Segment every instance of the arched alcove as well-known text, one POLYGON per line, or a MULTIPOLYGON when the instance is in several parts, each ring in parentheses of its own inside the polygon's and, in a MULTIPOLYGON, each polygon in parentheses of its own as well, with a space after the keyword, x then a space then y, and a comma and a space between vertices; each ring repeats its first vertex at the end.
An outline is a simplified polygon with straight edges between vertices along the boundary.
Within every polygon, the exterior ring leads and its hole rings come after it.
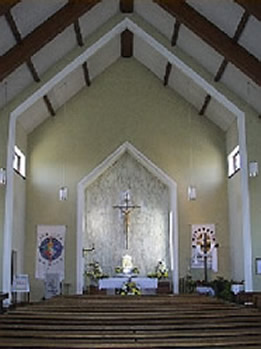
MULTIPOLYGON (((175 181, 167 176, 163 171, 154 164, 133 146, 129 143, 125 142, 96 168, 82 179, 78 184, 78 199, 77 244, 77 292, 81 293, 83 289, 83 267, 84 261, 82 256, 82 252, 84 245, 84 241, 83 237, 86 232, 86 207, 86 189, 94 184, 118 162, 123 161, 125 166, 128 161, 129 171, 137 170, 141 172, 148 171, 141 178, 147 177, 147 180, 154 181, 158 192, 156 195, 160 192, 167 202, 163 203, 161 209, 159 202, 155 203, 161 215, 161 219, 163 223, 159 229, 164 230, 157 233, 155 229, 151 233, 146 239, 140 239, 140 247, 137 242, 134 248, 130 248, 131 253, 139 262, 145 264, 141 268, 143 272, 148 272, 149 265, 153 259, 149 251, 147 251, 149 256, 140 256, 138 249, 149 249, 153 238, 159 241, 162 247, 155 251, 155 258, 160 257, 164 257, 168 259, 169 268, 171 272, 171 278, 173 282, 173 292, 178 294, 178 235, 177 212, 177 186, 175 181), (155 182, 158 181, 158 186, 155 182)), ((117 241, 107 247, 113 249, 116 257, 112 259, 112 253, 108 252, 108 258, 104 257, 104 260, 117 261, 121 253, 127 252, 126 251, 122 237, 118 237, 119 245, 117 241)), ((140 188, 140 195, 144 194, 147 198, 151 195, 151 199, 155 198, 155 194, 149 193, 147 186, 141 183, 130 183, 135 186, 134 190, 139 201, 142 197, 138 195, 138 188, 140 188)), ((115 189, 115 197, 120 193, 130 179, 131 173, 127 174, 125 170, 123 182, 121 188, 115 189)), ((145 231, 140 224, 136 222, 136 230, 139 229, 145 231)), ((114 225, 117 230, 121 229, 121 223, 114 225)), ((117 175, 121 169, 119 168, 114 180, 117 181, 117 175)), ((104 226, 96 230, 103 232, 104 226)), ((98 250, 95 257, 100 255, 98 250)), ((148 216, 148 211, 143 213, 148 216)), ((108 195, 112 194, 110 189, 108 195)), ((114 208, 110 207, 110 212, 114 208)), ((101 220, 101 224, 106 223, 101 220)), ((117 184, 113 183, 116 188, 117 184)), ((108 230, 107 234, 111 234, 108 230)), ((117 219, 117 216, 112 219, 117 219)), ((107 237, 105 240, 111 237, 107 237)), ((85 239, 85 242, 89 239, 85 239)))

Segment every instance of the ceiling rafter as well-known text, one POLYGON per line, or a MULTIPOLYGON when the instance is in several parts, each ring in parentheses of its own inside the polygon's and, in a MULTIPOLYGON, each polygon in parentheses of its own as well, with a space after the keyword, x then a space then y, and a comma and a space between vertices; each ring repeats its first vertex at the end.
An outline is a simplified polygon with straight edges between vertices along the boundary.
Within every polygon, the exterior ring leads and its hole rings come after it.
POLYGON ((134 0, 120 0, 120 4, 119 2, 120 7, 120 11, 123 13, 132 13, 134 8, 134 0))
POLYGON ((89 76, 89 71, 88 67, 87 62, 84 62, 82 65, 84 75, 85 81, 87 86, 90 86, 91 85, 90 74, 89 76))
POLYGON ((233 41, 230 37, 200 14, 190 6, 182 1, 160 0, 153 0, 158 4, 191 30, 203 40, 211 46, 225 58, 225 59, 233 64, 257 84, 261 87, 261 62, 244 48, 237 43, 233 41))
POLYGON ((133 34, 130 30, 126 29, 121 34, 121 56, 125 58, 128 58, 133 56, 133 34))
POLYGON ((166 65, 164 79, 163 83, 165 87, 166 86, 168 85, 169 77, 172 69, 172 65, 169 61, 166 65))
POLYGON ((178 38, 180 28, 181 24, 178 20, 176 20, 174 25, 174 29, 173 34, 171 40, 171 45, 174 46, 176 45, 178 38))
POLYGON ((32 56, 44 46, 52 40, 60 33, 70 25, 74 23, 77 19, 102 0, 86 0, 81 2, 70 2, 39 26, 32 32, 25 37, 20 44, 16 45, 0 57, 0 82, 17 68, 28 60, 32 56))
MULTIPOLYGON (((78 18, 74 23, 74 28, 76 36, 76 38, 77 42, 80 47, 84 46, 84 42, 83 38, 80 23, 78 18)), ((84 77, 85 82, 87 86, 90 86, 91 84, 87 62, 84 62, 82 65, 82 70, 84 77)))
POLYGON ((3 1, 0 5, 0 16, 4 15, 13 7, 21 1, 22 0, 11 0, 7 1, 3 1))
POLYGON ((255 17, 259 20, 261 20, 261 2, 257 0, 234 0, 234 2, 235 2, 244 8, 249 14, 254 16, 255 17))
POLYGON ((74 28, 77 42, 80 47, 82 47, 84 44, 83 38, 82 36, 80 24, 78 18, 74 23, 74 28))
MULTIPOLYGON (((233 42, 237 42, 239 39, 243 31, 244 30, 249 18, 249 15, 247 11, 245 11, 241 18, 239 23, 234 34, 233 39, 232 37, 233 42)), ((215 80, 216 82, 220 80, 228 64, 228 61, 225 59, 224 58, 214 78, 214 82, 215 80)))
MULTIPOLYGON (((14 37, 17 43, 19 44, 22 42, 22 38, 20 32, 14 19, 12 15, 10 10, 5 13, 5 17, 7 22, 14 37)), ((27 66, 33 77, 33 78, 36 82, 40 82, 40 78, 38 73, 33 63, 30 58, 26 61, 27 66)))
POLYGON ((44 95, 43 98, 44 101, 48 110, 51 115, 51 116, 55 116, 56 114, 56 113, 50 100, 48 96, 46 95, 44 95))
POLYGON ((199 115, 204 115, 209 104, 211 100, 211 95, 207 94, 205 98, 204 102, 199 112, 199 115))

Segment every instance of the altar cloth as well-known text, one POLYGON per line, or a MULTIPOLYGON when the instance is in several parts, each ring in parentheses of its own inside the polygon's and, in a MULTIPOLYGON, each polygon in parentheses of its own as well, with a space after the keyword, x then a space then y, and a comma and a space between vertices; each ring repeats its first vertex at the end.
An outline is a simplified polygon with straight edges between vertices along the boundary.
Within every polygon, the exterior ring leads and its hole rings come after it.
POLYGON ((135 282, 137 286, 138 286, 142 289, 157 289, 158 285, 158 281, 156 278, 138 277, 112 277, 108 278, 104 278, 99 280, 99 282, 98 286, 99 290, 104 289, 117 289, 122 288, 123 284, 128 281, 135 282))
POLYGON ((121 288, 123 284, 124 283, 128 281, 130 279, 127 277, 112 277, 108 278, 104 278, 99 280, 99 285, 98 283, 99 290, 104 289, 114 289, 121 288))

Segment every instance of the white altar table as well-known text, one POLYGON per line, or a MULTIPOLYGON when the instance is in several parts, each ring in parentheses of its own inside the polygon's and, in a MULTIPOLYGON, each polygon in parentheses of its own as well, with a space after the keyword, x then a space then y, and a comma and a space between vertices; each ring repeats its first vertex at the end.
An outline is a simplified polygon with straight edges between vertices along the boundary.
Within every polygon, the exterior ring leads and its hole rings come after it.
POLYGON ((121 288, 123 284, 123 283, 127 282, 129 278, 127 277, 112 277, 108 278, 104 278, 99 280, 99 282, 98 286, 99 290, 104 289, 114 289, 121 288))
POLYGON ((140 277, 112 277, 108 278, 100 279, 99 282, 98 286, 99 290, 104 289, 106 289, 108 294, 112 294, 112 291, 115 292, 115 289, 119 289, 122 288, 123 284, 128 281, 131 281, 136 283, 141 289, 142 294, 151 294, 156 293, 156 290, 158 286, 158 281, 156 278, 140 277))

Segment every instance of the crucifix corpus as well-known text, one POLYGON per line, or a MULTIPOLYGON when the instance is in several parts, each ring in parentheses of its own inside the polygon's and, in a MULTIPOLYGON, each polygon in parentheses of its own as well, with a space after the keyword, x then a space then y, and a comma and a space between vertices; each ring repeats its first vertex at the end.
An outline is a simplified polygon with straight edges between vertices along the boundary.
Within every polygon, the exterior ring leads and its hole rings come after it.
POLYGON ((121 205, 116 205, 112 207, 120 210, 124 217, 124 225, 126 237, 126 249, 128 249, 128 237, 130 221, 130 215, 134 209, 140 208, 142 206, 136 205, 131 205, 130 200, 130 196, 128 192, 127 192, 124 197, 124 203, 121 205))

